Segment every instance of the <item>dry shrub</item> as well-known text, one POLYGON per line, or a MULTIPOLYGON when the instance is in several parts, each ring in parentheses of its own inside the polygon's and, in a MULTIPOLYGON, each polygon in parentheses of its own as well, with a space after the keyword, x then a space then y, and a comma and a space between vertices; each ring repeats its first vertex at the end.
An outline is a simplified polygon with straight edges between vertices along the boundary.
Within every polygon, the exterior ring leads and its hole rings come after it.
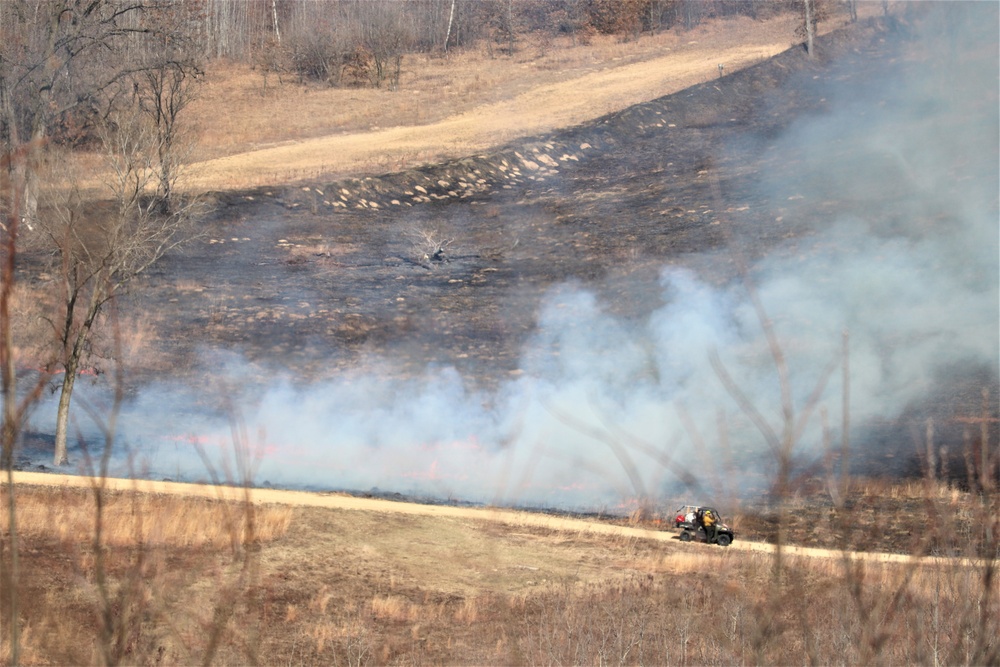
POLYGON ((530 663, 567 664, 704 664, 745 662, 783 664, 802 661, 809 654, 818 664, 833 659, 850 664, 866 663, 881 658, 889 662, 914 663, 936 662, 965 663, 990 657, 978 643, 986 622, 997 617, 999 601, 984 588, 984 569, 951 563, 933 566, 791 557, 786 560, 781 581, 775 581, 772 556, 740 553, 732 558, 700 548, 689 553, 663 559, 678 576, 633 575, 614 582, 577 587, 570 586, 540 594, 510 598, 505 636, 518 637, 518 650, 530 663))
POLYGON ((400 596, 377 596, 371 600, 371 611, 374 617, 378 619, 400 622, 415 620, 420 617, 419 608, 400 596))
POLYGON ((632 527, 646 525, 651 522, 654 521, 655 513, 650 507, 644 506, 639 506, 630 513, 628 519, 628 525, 632 527))
POLYGON ((477 597, 465 597, 454 613, 454 617, 457 622, 468 625, 477 622, 480 618, 480 613, 482 601, 477 597))
POLYGON ((316 594, 310 602, 309 607, 320 614, 326 614, 328 605, 333 598, 334 597, 328 585, 323 585, 319 592, 316 594))
POLYGON ((939 500, 950 499, 956 502, 961 495, 960 491, 944 480, 937 479, 929 480, 925 479, 895 480, 864 478, 851 478, 848 492, 864 496, 874 496, 887 497, 896 500, 939 500))
POLYGON ((316 653, 321 655, 325 650, 327 645, 335 642, 340 638, 342 631, 336 624, 328 622, 321 622, 313 626, 309 632, 310 637, 314 640, 316 653))
MULTIPOLYGON (((33 630, 31 624, 25 623, 20 627, 19 646, 19 663, 30 665, 37 664, 46 664, 43 653, 37 649, 33 630)), ((0 641, 0 664, 8 665, 12 663, 12 658, 11 645, 9 641, 0 641)))

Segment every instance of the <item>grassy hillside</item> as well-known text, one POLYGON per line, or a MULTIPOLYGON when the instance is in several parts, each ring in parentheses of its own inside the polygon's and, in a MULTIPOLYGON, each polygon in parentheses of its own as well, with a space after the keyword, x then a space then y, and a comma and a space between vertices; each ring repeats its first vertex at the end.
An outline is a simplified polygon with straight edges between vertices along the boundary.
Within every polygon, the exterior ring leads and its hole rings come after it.
MULTIPOLYGON (((861 192, 830 186, 814 199, 801 195, 809 144, 775 154, 767 142, 829 108, 825 85, 849 82, 868 93, 868 70, 913 72, 924 65, 919 56, 884 45, 900 36, 875 25, 828 42, 839 64, 789 51, 764 66, 719 78, 715 53, 740 48, 748 63, 764 57, 764 46, 790 42, 789 25, 756 39, 755 24, 739 23, 622 44, 521 54, 524 61, 408 62, 412 77, 400 92, 315 90, 286 83, 262 94, 255 72, 216 69, 197 110, 203 140, 196 152, 217 208, 198 243, 165 264, 139 303, 157 335, 150 354, 135 353, 141 380, 126 387, 138 394, 163 375, 209 390, 210 398, 241 398, 240 389, 271 384, 281 368, 314 393, 292 395, 295 422, 309 421, 307 401, 370 355, 408 353, 386 371, 409 380, 443 358, 486 389, 520 376, 523 344, 537 328, 535 296, 567 281, 591 284, 622 322, 641 319, 658 297, 663 265, 704 271, 714 285, 733 279, 740 267, 722 252, 736 238, 755 259, 785 241, 791 255, 819 255, 818 230, 837 216, 873 210, 891 227, 923 201, 923 191, 879 184, 861 192), (707 44, 692 68, 652 90, 643 77, 663 65, 662 50, 693 51, 707 44), (247 359, 230 386, 215 376, 228 359, 198 361, 206 344, 247 359), (378 128, 425 123, 418 144, 383 145, 378 128), (772 176, 792 185, 766 200, 759 186, 772 176), (565 98, 594 104, 562 113, 554 104, 565 98), (450 237, 449 261, 433 264, 432 255, 450 237), (485 133, 458 135, 455 116, 485 133), (343 127, 353 139, 324 144, 343 127), (407 94, 441 104, 406 104, 407 94), (368 153, 338 153, 352 142, 368 153)), ((792 463, 790 453, 735 450, 723 466, 724 511, 738 533, 731 548, 682 543, 654 520, 692 497, 661 498, 602 517, 535 514, 451 505, 423 506, 328 493, 283 493, 246 484, 199 487, 51 477, 52 487, 31 476, 3 489, 3 567, 16 569, 16 587, 0 590, 0 626, 10 629, 14 601, 21 634, 20 661, 29 664, 477 664, 998 664, 1000 498, 988 477, 939 479, 943 464, 903 483, 841 476, 828 442, 789 477, 751 462, 792 463)), ((156 395, 125 435, 140 443, 195 424, 202 402, 173 413, 175 396, 156 395)), ((323 481, 345 452, 311 440, 285 442, 275 427, 269 454, 323 481)), ((996 435, 976 400, 943 405, 938 438, 957 415, 980 415, 979 457, 996 435)), ((898 422, 892 444, 862 463, 877 472, 914 449, 898 422)), ((838 156, 869 157, 857 136, 842 128, 828 144, 838 156)), ((388 478, 401 485, 422 467, 392 467, 395 450, 379 442, 388 478)), ((625 465, 602 446, 602 475, 621 478, 625 465)), ((951 220, 935 209, 905 223, 934 229, 951 220)), ((949 163, 958 183, 975 176, 975 165, 949 163)), ((941 128, 959 125, 965 109, 937 115, 941 128)), ((856 158, 837 172, 883 169, 856 158)), ((453 400, 441 413, 450 426, 460 407, 453 400)), ((320 406, 338 422, 352 415, 320 406)), ((13 657, 5 632, 0 659, 13 657)), ((688 480, 687 494, 709 491, 688 480)), ((926 431, 912 440, 933 447, 926 431)))
MULTIPOLYGON (((1000 610, 994 576, 996 562, 942 561, 882 563, 837 550, 822 557, 786 554, 780 562, 769 552, 679 543, 672 532, 598 532, 598 524, 555 520, 542 527, 531 516, 468 510, 460 517, 287 505, 261 491, 258 503, 119 491, 104 491, 102 512, 96 514, 92 490, 20 486, 17 497, 22 557, 19 588, 25 664, 85 664, 99 662, 182 664, 211 661, 221 664, 573 664, 613 662, 643 664, 787 663, 805 656, 815 661, 993 664, 998 657, 993 625, 1000 610), (100 550, 93 543, 95 517, 100 517, 100 550)), ((924 528, 962 553, 981 537, 955 534, 946 516, 968 512, 983 517, 973 498, 922 493, 922 502, 938 522, 924 528)), ((863 548, 880 535, 867 532, 853 545, 863 548)))

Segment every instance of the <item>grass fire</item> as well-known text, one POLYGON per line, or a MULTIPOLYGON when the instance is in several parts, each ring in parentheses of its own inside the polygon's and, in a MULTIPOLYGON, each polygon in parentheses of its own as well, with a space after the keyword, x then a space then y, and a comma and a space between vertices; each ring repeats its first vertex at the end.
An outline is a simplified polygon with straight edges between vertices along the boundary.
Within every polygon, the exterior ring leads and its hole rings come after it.
POLYGON ((0 660, 14 664, 866 664, 870 663, 1000 665, 1000 119, 999 15, 996 3, 669 0, 550 2, 528 0, 95 2, 0 5, 0 248, 0 370, 4 403, 0 535, 0 660))

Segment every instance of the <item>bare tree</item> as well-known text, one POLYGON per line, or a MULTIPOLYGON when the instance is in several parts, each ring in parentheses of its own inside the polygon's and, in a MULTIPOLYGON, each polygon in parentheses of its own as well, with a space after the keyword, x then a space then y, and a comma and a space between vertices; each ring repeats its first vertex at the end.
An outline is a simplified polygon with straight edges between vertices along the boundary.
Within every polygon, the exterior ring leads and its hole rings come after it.
POLYGON ((96 94, 121 76, 122 66, 108 67, 109 55, 116 45, 131 35, 143 32, 139 17, 147 4, 142 0, 106 0, 102 2, 84 2, 80 0, 54 0, 47 2, 1 3, 0 11, 0 89, 3 100, 0 110, 0 140, 7 155, 17 150, 27 150, 22 159, 16 160, 12 166, 23 172, 23 177, 14 180, 24 189, 21 195, 22 214, 30 224, 36 216, 39 186, 36 162, 55 124, 67 114, 90 103, 96 94))
POLYGON ((2 392, 3 410, 0 428, 0 451, 6 476, 5 480, 9 530, 5 540, 7 544, 0 551, 0 583, 8 593, 8 611, 10 622, 8 638, 12 665, 18 664, 20 641, 18 618, 18 599, 16 585, 18 574, 18 550, 16 520, 16 507, 13 478, 13 459, 14 449, 20 434, 21 421, 17 397, 15 365, 13 351, 10 304, 14 289, 17 237, 20 221, 20 202, 19 193, 23 192, 23 184, 15 182, 24 172, 16 168, 14 153, 9 151, 3 155, 0 179, 5 194, 11 194, 3 227, 2 265, 0 269, 0 376, 2 380, 2 392), (10 558, 9 564, 4 556, 9 553, 10 558))
POLYGON ((707 4, 698 0, 680 0, 675 10, 681 15, 679 21, 687 31, 692 29, 701 23, 709 8, 707 4))
POLYGON ((280 45, 281 41, 281 36, 279 26, 277 7, 277 0, 271 0, 271 14, 275 41, 276 40, 280 45))
POLYGON ((175 203, 174 185, 189 152, 189 144, 185 142, 180 119, 181 114, 194 98, 194 85, 202 71, 195 66, 188 66, 181 62, 171 61, 142 72, 139 78, 142 82, 136 88, 140 108, 151 120, 151 129, 155 134, 153 141, 156 151, 156 162, 152 166, 156 173, 156 199, 163 214, 169 214, 175 203))
POLYGON ((16 163, 27 158, 31 151, 29 146, 19 146, 0 154, 0 190, 7 199, 6 214, 0 225, 0 395, 2 399, 2 412, 0 416, 0 462, 5 473, 4 481, 8 528, 5 535, 0 536, 0 584, 6 592, 9 623, 8 636, 10 661, 14 666, 19 662, 20 632, 17 589, 19 566, 19 552, 16 516, 16 498, 13 474, 14 468, 14 453, 27 412, 40 396, 47 379, 43 373, 27 391, 19 392, 16 373, 12 302, 15 293, 18 241, 21 225, 21 198, 25 188, 22 180, 26 171, 16 163))
POLYGON ((56 422, 54 464, 67 463, 67 438, 70 405, 75 382, 93 330, 104 307, 169 251, 187 239, 186 233, 196 203, 189 201, 166 208, 156 185, 159 179, 156 163, 161 141, 156 127, 142 110, 134 106, 112 113, 100 129, 109 175, 105 186, 111 202, 86 201, 75 187, 55 188, 40 226, 51 252, 53 275, 58 276, 60 311, 50 321, 59 345, 58 366, 64 371, 56 422))
POLYGON ((402 8, 399 3, 382 0, 373 0, 363 6, 364 11, 361 16, 362 42, 371 57, 372 66, 369 73, 371 83, 380 88, 383 82, 388 81, 390 90, 395 90, 398 86, 401 70, 402 57, 407 50, 410 41, 410 34, 405 23, 402 8))
POLYGON ((853 23, 857 22, 858 18, 858 4, 857 0, 846 0, 846 5, 849 13, 850 21, 853 23))
POLYGON ((151 0, 39 0, 31 2, 0 4, 0 140, 4 155, 17 155, 19 159, 7 161, 10 177, 0 199, 0 207, 8 218, 14 212, 31 234, 19 241, 50 255, 61 286, 58 309, 48 317, 58 342, 57 360, 50 365, 65 370, 57 421, 55 462, 66 461, 66 432, 69 403, 80 362, 102 307, 181 239, 181 231, 191 212, 189 203, 175 203, 174 187, 183 152, 178 117, 191 99, 192 85, 200 73, 189 36, 197 14, 185 6, 151 0), (65 171, 51 168, 74 114, 86 117, 89 137, 105 148, 110 176, 104 196, 113 203, 86 202, 77 185, 82 179, 67 179, 65 171), (39 205, 40 197, 48 198, 44 208, 39 205))
POLYGON ((337 11, 330 4, 296 4, 288 25, 286 44, 290 54, 291 64, 302 82, 308 79, 322 82, 331 86, 339 86, 343 82, 345 70, 359 46, 348 15, 343 10, 337 11))
POLYGON ((163 213, 169 213, 175 196, 173 187, 190 152, 193 142, 180 121, 185 110, 196 97, 198 87, 204 74, 201 55, 202 48, 195 36, 191 9, 183 5, 170 4, 155 7, 151 14, 149 24, 152 29, 142 45, 143 56, 130 78, 119 90, 127 94, 129 82, 134 97, 132 101, 148 118, 155 134, 156 160, 154 167, 157 174, 156 195, 163 213))

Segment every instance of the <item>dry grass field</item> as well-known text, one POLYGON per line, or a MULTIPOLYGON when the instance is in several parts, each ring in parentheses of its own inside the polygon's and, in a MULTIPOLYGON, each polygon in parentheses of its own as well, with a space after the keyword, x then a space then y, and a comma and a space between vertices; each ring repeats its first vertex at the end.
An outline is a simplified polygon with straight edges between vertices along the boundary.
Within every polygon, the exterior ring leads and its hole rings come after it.
MULTIPOLYGON (((400 90, 338 89, 276 82, 273 74, 265 91, 263 75, 243 67, 222 66, 209 71, 204 90, 191 109, 197 142, 186 186, 196 190, 229 190, 297 180, 321 180, 357 174, 397 171, 475 153, 523 137, 578 124, 718 77, 720 63, 727 73, 759 62, 787 49, 794 40, 796 18, 786 15, 766 21, 755 21, 742 17, 709 23, 687 31, 669 31, 624 42, 614 37, 596 36, 590 44, 572 44, 568 38, 541 43, 528 40, 513 58, 493 57, 484 50, 442 56, 417 55, 406 57, 400 90)), ((844 26, 843 15, 821 25, 821 33, 844 26)), ((876 15, 881 9, 872 3, 862 7, 861 16, 876 15)))
MULTIPOLYGON (((989 629, 1000 611, 993 560, 872 558, 853 552, 785 549, 780 562, 768 545, 737 541, 730 549, 678 542, 672 531, 502 510, 413 505, 338 496, 255 490, 246 498, 239 489, 150 484, 145 490, 130 489, 133 483, 107 480, 99 515, 87 480, 25 475, 17 486, 21 550, 22 661, 27 664, 192 664, 210 662, 225 664, 672 664, 789 663, 805 657, 816 664, 877 662, 995 664, 997 647, 989 629), (94 542, 96 516, 101 516, 99 545, 94 542)), ((975 499, 963 495, 950 508, 974 511, 975 499)))
MULTIPOLYGON (((26 664, 453 665, 1000 664, 999 495, 988 485, 976 494, 934 479, 901 484, 854 480, 835 501, 825 485, 793 499, 780 515, 733 501, 737 541, 730 548, 684 543, 637 511, 630 519, 520 512, 499 508, 416 504, 345 495, 19 473, 2 490, 3 567, 16 567, 16 587, 0 589, 0 661, 13 661, 9 636, 13 601, 20 633, 19 662, 26 664)), ((220 190, 393 171, 480 151, 527 135, 569 126, 709 80, 724 62, 728 72, 783 51, 792 42, 793 20, 781 18, 763 25, 740 19, 628 42, 596 39, 591 45, 529 44, 512 59, 492 59, 487 53, 407 59, 400 91, 335 90, 269 80, 265 91, 260 73, 229 66, 212 68, 194 112, 198 134, 188 188, 220 190)), ((302 261, 330 261, 329 248, 318 243, 299 249, 302 261)), ((199 294, 212 287, 178 278, 176 292, 199 294)), ((862 3, 862 15, 881 11, 880 3, 862 3)), ((669 510, 684 499, 664 499, 660 511, 669 510)))

